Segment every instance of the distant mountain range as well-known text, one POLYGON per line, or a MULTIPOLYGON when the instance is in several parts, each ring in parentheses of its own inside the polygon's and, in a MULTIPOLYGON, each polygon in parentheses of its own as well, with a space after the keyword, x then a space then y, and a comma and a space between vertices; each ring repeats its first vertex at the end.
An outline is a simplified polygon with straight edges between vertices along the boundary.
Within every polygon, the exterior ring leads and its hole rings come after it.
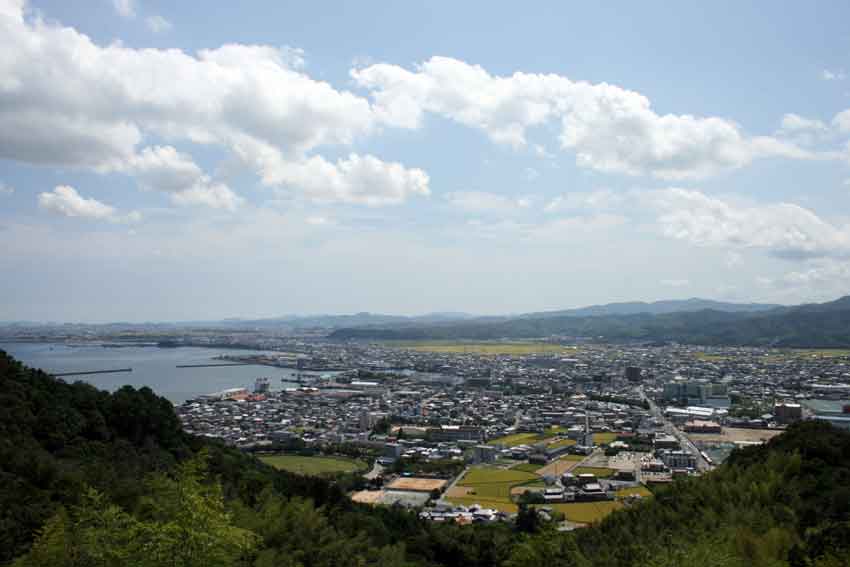
POLYGON ((777 304, 741 303, 722 302, 697 298, 692 298, 684 300, 665 300, 653 302, 625 302, 596 305, 573 309, 525 314, 520 317, 533 318, 567 316, 579 317, 594 316, 619 315, 650 314, 654 315, 672 313, 704 310, 708 309, 727 312, 758 312, 771 310, 783 306, 777 304))
POLYGON ((555 336, 578 337, 614 341, 676 342, 698 344, 828 348, 850 347, 850 295, 831 302, 787 307, 777 305, 724 303, 697 299, 648 303, 620 303, 563 311, 539 313, 500 318, 479 318, 430 324, 409 322, 342 328, 329 333, 332 339, 408 340, 529 338, 555 336))
POLYGON ((850 347, 850 295, 831 302, 795 306, 749 303, 731 303, 696 298, 650 302, 624 302, 562 310, 511 315, 481 316, 455 312, 432 313, 418 316, 387 315, 364 312, 347 315, 288 315, 271 318, 169 323, 111 323, 102 325, 60 324, 0 323, 0 330, 15 333, 17 328, 34 326, 72 332, 93 329, 97 331, 119 332, 124 330, 169 333, 183 329, 239 331, 296 332, 309 330, 327 334, 331 339, 401 340, 444 339, 512 339, 556 336, 579 337, 608 341, 678 342, 696 344, 781 346, 794 347, 850 347))
POLYGON ((253 319, 228 319, 220 323, 242 327, 250 326, 259 328, 281 326, 301 328, 322 328, 333 329, 353 327, 392 326, 407 326, 431 323, 438 324, 457 322, 479 321, 497 322, 519 318, 530 319, 570 316, 578 317, 616 315, 651 314, 659 314, 710 309, 727 312, 751 312, 768 311, 782 306, 774 304, 742 304, 693 298, 685 300, 668 300, 653 302, 629 302, 598 305, 573 309, 512 315, 478 316, 461 312, 442 312, 413 316, 392 315, 363 312, 350 315, 287 315, 273 318, 253 319))

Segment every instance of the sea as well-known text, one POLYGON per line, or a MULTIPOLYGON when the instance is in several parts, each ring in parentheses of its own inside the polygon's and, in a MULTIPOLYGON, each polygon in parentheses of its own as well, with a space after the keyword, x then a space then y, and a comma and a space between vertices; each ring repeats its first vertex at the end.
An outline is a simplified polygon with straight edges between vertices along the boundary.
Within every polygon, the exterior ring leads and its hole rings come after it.
POLYGON ((296 374, 335 374, 319 372, 306 372, 261 365, 250 365, 192 368, 176 368, 180 365, 222 363, 214 358, 223 354, 236 355, 265 354, 259 351, 190 347, 162 348, 155 346, 105 346, 97 344, 74 345, 61 343, 0 342, 0 348, 25 364, 51 373, 78 372, 124 368, 132 368, 131 372, 63 377, 67 382, 82 380, 104 390, 113 391, 124 385, 138 387, 147 386, 176 405, 201 395, 238 387, 252 388, 256 379, 263 377, 270 378, 271 391, 300 385, 294 381, 296 374))

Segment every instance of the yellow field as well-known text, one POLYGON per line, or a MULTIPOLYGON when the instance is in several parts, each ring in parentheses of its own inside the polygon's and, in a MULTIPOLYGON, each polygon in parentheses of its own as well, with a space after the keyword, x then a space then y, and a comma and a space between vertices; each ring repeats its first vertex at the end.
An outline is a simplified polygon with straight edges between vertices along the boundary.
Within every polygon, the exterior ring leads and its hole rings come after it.
POLYGON ((536 474, 538 469, 541 467, 537 464, 527 463, 521 463, 510 468, 513 470, 517 470, 536 474))
POLYGON ((444 341, 392 341, 384 344, 395 347, 425 352, 488 355, 517 355, 575 353, 576 347, 560 345, 542 342, 470 342, 444 341))
POLYGON ((710 354, 702 352, 694 353, 695 358, 702 361, 711 362, 722 362, 727 361, 729 357, 722 355, 718 355, 710 354))
POLYGON ((477 467, 469 470, 461 481, 446 495, 445 499, 454 504, 469 506, 476 503, 484 506, 512 513, 517 512, 517 506, 511 501, 511 489, 516 486, 535 483, 540 480, 539 475, 519 469, 502 469, 487 467, 477 467))
POLYGON ((598 445, 607 444, 615 441, 617 437, 617 433, 609 432, 601 432, 599 433, 593 433, 593 442, 598 445))
MULTIPOLYGON (((511 447, 519 445, 527 444, 531 445, 566 432, 563 427, 554 426, 547 429, 541 434, 528 432, 518 433, 490 440, 487 444, 494 445, 503 445, 507 447, 511 447)), ((575 443, 570 439, 562 445, 570 445, 575 443)))
POLYGON ((570 503, 554 504, 553 508, 564 514, 567 520, 578 523, 591 523, 599 521, 614 511, 623 507, 623 504, 615 501, 603 501, 599 502, 590 502, 570 503))
POLYGON ((509 447, 526 444, 533 444, 540 441, 543 437, 539 434, 535 433, 518 433, 498 438, 488 441, 488 445, 501 445, 509 447))
POLYGON ((613 469, 601 467, 577 467, 571 471, 574 475, 585 474, 594 474, 598 478, 607 478, 614 475, 616 471, 613 469))
POLYGON ((652 496, 652 492, 644 486, 636 486, 638 487, 625 488, 617 490, 616 494, 618 498, 622 498, 634 495, 638 495, 643 497, 647 497, 652 496))
MULTIPOLYGON (((778 362, 790 358, 829 358, 846 357, 850 356, 850 349, 788 349, 786 350, 773 350, 759 357, 760 360, 771 362, 778 362)), ((718 354, 711 354, 703 352, 698 352, 693 355, 699 360, 709 362, 723 362, 733 357, 732 355, 718 354)))
POLYGON ((553 449, 562 447, 575 445, 576 441, 572 439, 559 439, 548 444, 548 448, 553 449))
POLYGON ((850 349, 796 349, 792 352, 798 356, 805 357, 825 358, 842 357, 850 356, 850 349))
POLYGON ((561 456, 559 460, 570 461, 580 462, 586 458, 584 455, 580 455, 569 454, 561 456))
POLYGON ((500 499, 494 500, 483 499, 473 496, 469 497, 448 497, 444 499, 449 502, 456 505, 470 506, 474 504, 480 505, 486 508, 490 508, 509 513, 516 513, 518 510, 518 506, 512 502, 500 499))

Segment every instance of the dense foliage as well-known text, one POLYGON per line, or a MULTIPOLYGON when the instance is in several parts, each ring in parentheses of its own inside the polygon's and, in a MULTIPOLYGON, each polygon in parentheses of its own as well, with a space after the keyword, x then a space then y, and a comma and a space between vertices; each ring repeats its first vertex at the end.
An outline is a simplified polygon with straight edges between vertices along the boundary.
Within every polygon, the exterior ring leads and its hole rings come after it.
POLYGON ((705 478, 684 480, 657 491, 653 500, 614 514, 597 526, 565 535, 541 523, 527 506, 516 526, 457 526, 421 522, 414 513, 388 508, 372 508, 352 503, 345 493, 349 480, 311 478, 278 471, 257 461, 253 456, 183 433, 169 403, 147 389, 123 388, 109 395, 83 383, 69 384, 25 367, 0 352, 0 564, 68 566, 96 565, 187 565, 323 566, 340 565, 418 566, 643 565, 724 565, 819 566, 848 565, 850 543, 850 435, 816 422, 799 424, 765 446, 733 453, 730 462, 705 478))

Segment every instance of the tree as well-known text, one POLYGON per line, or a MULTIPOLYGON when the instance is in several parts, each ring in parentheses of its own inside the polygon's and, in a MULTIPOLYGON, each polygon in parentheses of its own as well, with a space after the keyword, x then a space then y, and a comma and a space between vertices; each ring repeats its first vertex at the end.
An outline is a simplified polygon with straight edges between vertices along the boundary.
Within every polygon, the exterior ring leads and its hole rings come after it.
POLYGON ((540 526, 540 520, 535 508, 531 507, 524 503, 520 503, 516 520, 516 526, 518 531, 526 533, 533 533, 537 532, 540 526))
POLYGON ((234 526, 225 508, 220 485, 216 483, 205 483, 206 454, 202 454, 180 466, 177 478, 158 476, 148 482, 152 491, 142 504, 137 517, 108 502, 104 495, 91 488, 85 493, 82 503, 72 509, 69 515, 62 508, 50 519, 38 535, 31 551, 16 563, 16 567, 32 567, 46 565, 52 567, 110 567, 116 565, 135 567, 152 567, 166 565, 185 567, 230 567, 247 561, 258 543, 258 537, 250 531, 234 526))

